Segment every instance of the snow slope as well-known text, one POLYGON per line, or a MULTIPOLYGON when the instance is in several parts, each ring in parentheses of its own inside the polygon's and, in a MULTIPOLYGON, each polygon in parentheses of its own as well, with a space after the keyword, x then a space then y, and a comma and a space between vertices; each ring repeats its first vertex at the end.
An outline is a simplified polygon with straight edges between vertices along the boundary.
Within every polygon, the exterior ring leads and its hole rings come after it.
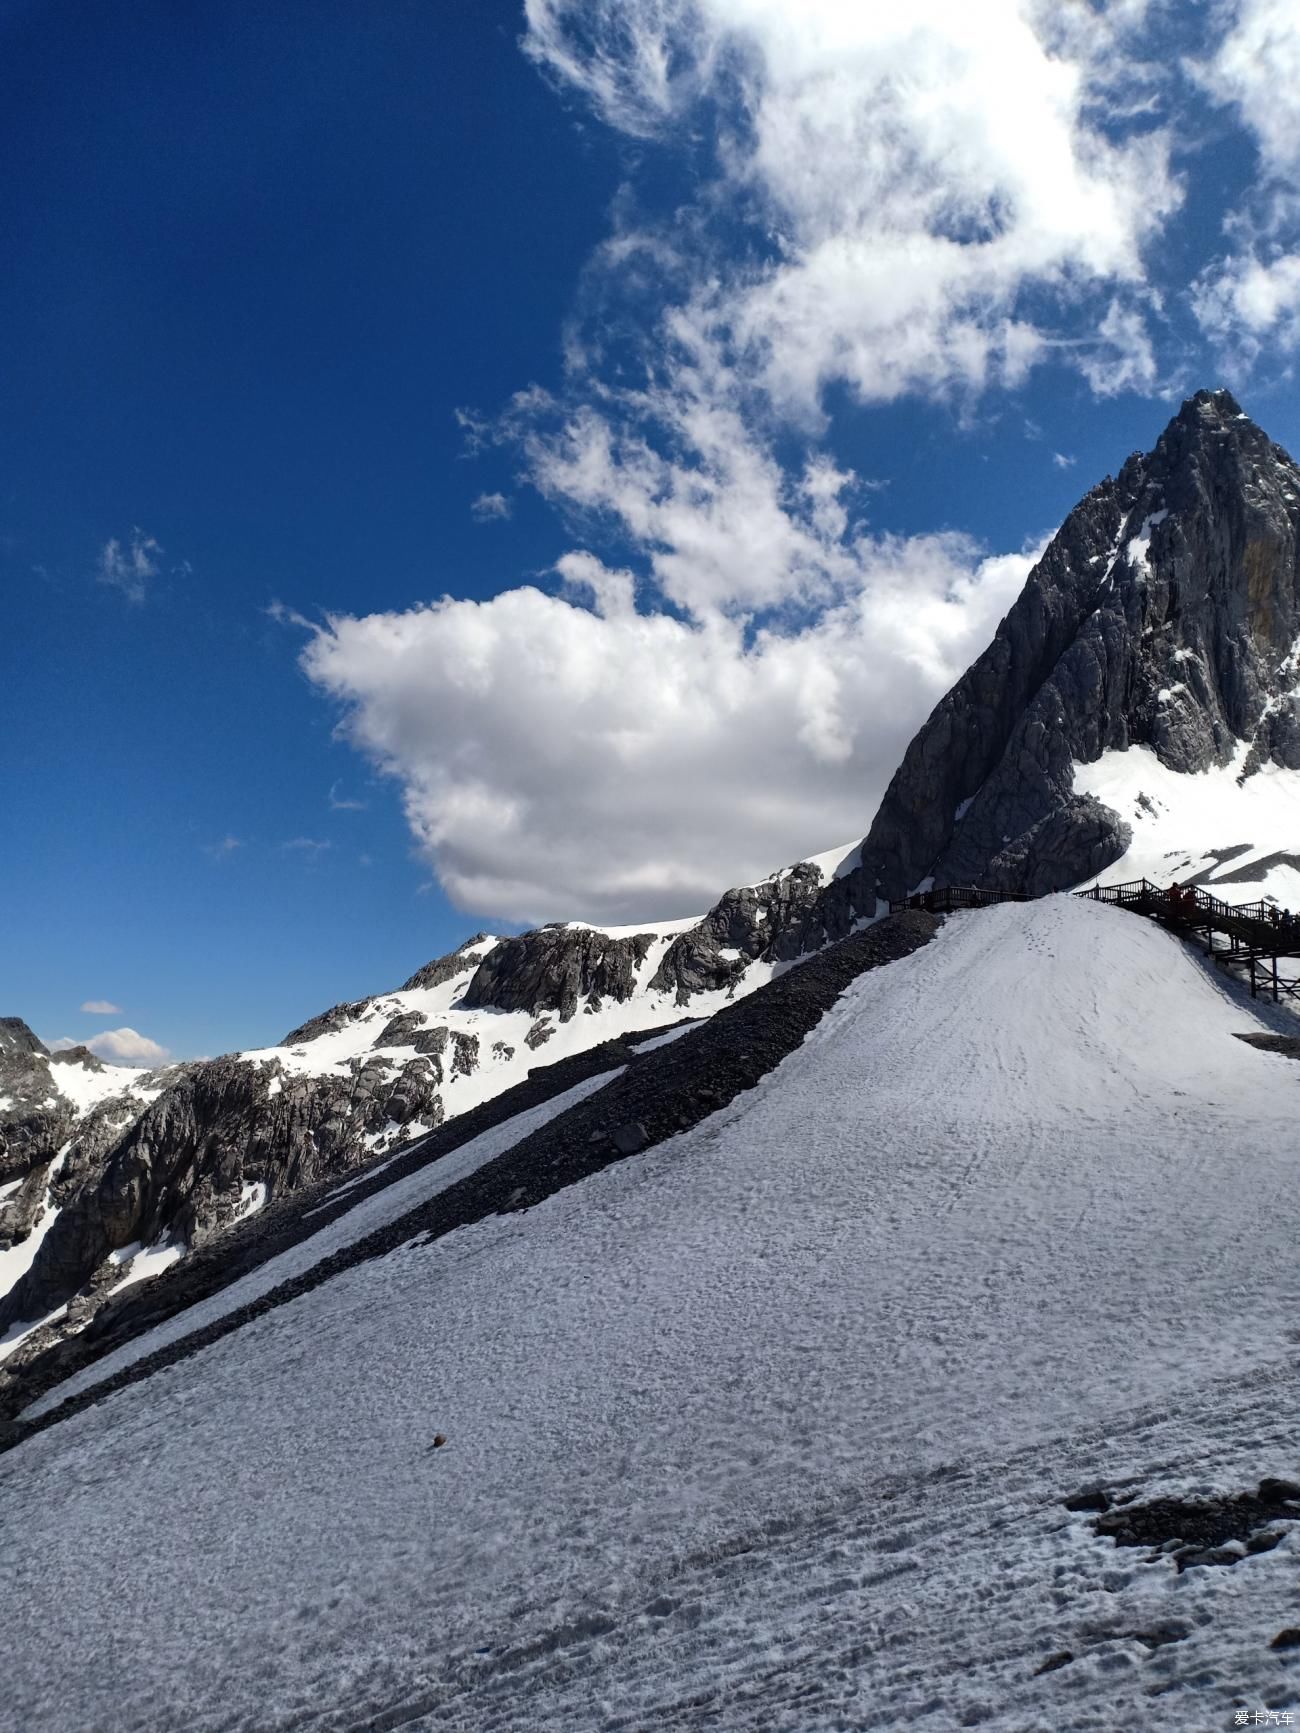
MULTIPOLYGON (((549 1121, 623 1074, 621 1066, 587 1079, 535 1107, 506 1119, 434 1162, 370 1195, 307 1239, 268 1260, 223 1289, 121 1347, 49 1391, 26 1412, 33 1417, 52 1410, 63 1401, 167 1345, 248 1304, 428 1200, 496 1158, 549 1121)), ((372 1176, 364 1173, 329 1196, 343 1194, 372 1176)))
POLYGON ((1099 1540, 1059 1502, 1085 1478, 1130 1478, 1150 1494, 1198 1482, 1228 1490, 1297 1469, 1295 1200, 1300 1066, 1232 1039, 1250 1016, 1168 933, 1121 912, 1061 897, 954 917, 928 948, 858 980, 797 1053, 712 1119, 535 1207, 360 1266, 0 1457, 6 1525, 6 1683, 15 1727, 554 1730, 716 1727, 745 1731, 984 1726, 1003 1733, 1232 1726, 1234 1708, 1293 1703, 1296 1669, 1266 1644, 1293 1617, 1297 1535, 1232 1569, 1186 1571, 1099 1540), (1068 1648, 1075 1662, 1036 1678, 1041 1662, 1068 1648), (1182 1635, 1143 1642, 1161 1620, 1182 1635))
MULTIPOLYGON (((1131 824, 1134 839, 1127 853, 1102 874, 1103 883, 1119 883, 1144 877, 1163 884, 1194 877, 1226 901, 1246 903, 1269 897, 1282 906, 1300 910, 1300 774, 1269 762, 1239 783, 1250 747, 1243 741, 1230 764, 1192 775, 1170 771, 1146 746, 1106 752, 1096 762, 1075 767, 1074 793, 1094 795, 1131 824)), ((1171 689, 1170 703, 1179 695, 1171 689)))

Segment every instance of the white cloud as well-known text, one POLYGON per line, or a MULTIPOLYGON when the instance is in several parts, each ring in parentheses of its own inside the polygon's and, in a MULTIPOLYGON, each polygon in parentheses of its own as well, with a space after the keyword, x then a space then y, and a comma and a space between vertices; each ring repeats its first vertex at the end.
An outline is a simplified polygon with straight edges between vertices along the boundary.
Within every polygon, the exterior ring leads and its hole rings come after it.
POLYGON ((107 541, 101 550, 97 570, 97 577, 100 582, 119 589, 127 599, 135 603, 144 601, 150 581, 158 575, 163 551, 157 540, 138 528, 133 529, 125 545, 116 537, 107 541))
POLYGON ((1255 134, 1264 173, 1283 178, 1300 168, 1300 11, 1292 0, 1221 0, 1218 11, 1227 26, 1211 56, 1192 69, 1205 89, 1220 103, 1235 106, 1243 124, 1255 134))
POLYGON ((1284 348, 1300 345, 1300 252, 1282 253, 1265 262, 1252 251, 1219 261, 1204 272, 1194 287, 1192 299, 1195 314, 1203 330, 1226 350, 1236 350, 1240 370, 1254 362, 1266 337, 1276 338, 1284 348))
POLYGON ((120 1014, 122 1008, 113 1003, 106 1000, 88 1000, 82 1004, 80 1008, 83 1013, 99 1015, 111 1015, 120 1014))
POLYGON ((933 0, 924 9, 868 5, 852 0, 527 0, 528 50, 558 81, 581 92, 610 124, 636 135, 681 134, 711 103, 724 139, 720 171, 728 215, 747 214, 767 240, 768 264, 729 270, 712 257, 668 322, 674 340, 690 351, 724 354, 788 413, 816 419, 825 386, 842 380, 867 402, 915 391, 977 393, 990 383, 1016 384, 1047 351, 1047 337, 1017 306, 1030 288, 1056 297, 1058 315, 1077 319, 1083 289, 1145 282, 1143 250, 1180 202, 1165 131, 1146 124, 1125 133, 1135 88, 1153 75, 1127 47, 1147 16, 1142 1, 1080 8, 1032 0, 933 0))
POLYGON ((1192 288, 1192 309, 1203 331, 1218 347, 1226 373, 1245 376, 1269 343, 1285 350, 1300 346, 1300 126, 1300 10, 1293 0, 1227 0, 1218 8, 1226 27, 1211 57, 1191 70, 1215 101, 1233 107, 1258 147, 1260 176, 1253 195, 1223 221, 1230 249, 1203 270, 1192 288))
POLYGON ((1154 347, 1144 315, 1138 308, 1124 305, 1116 298, 1111 303, 1097 330, 1095 341, 1080 347, 1079 366, 1095 394, 1103 399, 1128 390, 1151 392, 1158 383, 1158 368, 1154 347))
POLYGON ((85 1045, 101 1058, 124 1064, 152 1066, 164 1062, 169 1056, 169 1050, 130 1027, 124 1026, 118 1029, 103 1032, 87 1041, 85 1045))
POLYGON ((283 842, 280 846, 282 852, 295 852, 313 858, 332 849, 334 844, 330 841, 301 836, 283 842))
POLYGON ((340 785, 339 781, 335 781, 330 787, 328 803, 331 811, 364 811, 367 807, 367 802, 351 798, 340 796, 338 792, 340 785))
POLYGON ((800 855, 861 834, 907 740, 939 695, 986 641, 1028 573, 1029 554, 984 560, 959 536, 865 543, 858 550, 857 584, 798 631, 754 630, 714 613, 699 622, 635 611, 631 577, 581 553, 561 563, 570 594, 594 597, 599 611, 526 587, 481 603, 450 600, 404 613, 333 619, 308 642, 303 660, 311 679, 347 708, 342 731, 380 767, 402 782, 408 820, 448 894, 468 911, 527 921, 571 916, 629 921, 691 912, 708 905, 727 884, 754 879, 800 855))
POLYGON ((1055 467, 1063 471, 1074 467, 1077 461, 1075 456, 1053 451, 1052 462, 1055 467))
POLYGON ((83 1044, 70 1037, 62 1037, 45 1043, 51 1052, 66 1052, 83 1044))
POLYGON ((215 843, 203 845, 203 851, 215 860, 225 859, 244 846, 242 840, 228 833, 215 843))
POLYGON ((507 519, 512 515, 512 504, 501 492, 480 494, 471 504, 471 515, 479 522, 507 519))

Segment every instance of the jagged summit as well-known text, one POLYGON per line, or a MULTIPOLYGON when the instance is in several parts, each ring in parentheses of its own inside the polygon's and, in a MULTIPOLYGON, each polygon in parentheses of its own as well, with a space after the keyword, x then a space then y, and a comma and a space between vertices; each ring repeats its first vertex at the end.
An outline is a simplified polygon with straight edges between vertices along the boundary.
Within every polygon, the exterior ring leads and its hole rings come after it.
POLYGON ((1185 775, 1234 766, 1247 777, 1267 766, 1300 769, 1300 718, 1296 698, 1300 597, 1297 563, 1300 470, 1243 412, 1230 392, 1201 391, 1184 403, 1149 454, 1135 454, 1072 511, 984 653, 942 700, 910 745, 866 837, 859 899, 903 896, 920 882, 975 882, 1038 893, 1074 884, 1120 860, 1134 839, 1129 815, 1115 812, 1076 773, 1113 753, 1144 748, 1164 772, 1185 775))

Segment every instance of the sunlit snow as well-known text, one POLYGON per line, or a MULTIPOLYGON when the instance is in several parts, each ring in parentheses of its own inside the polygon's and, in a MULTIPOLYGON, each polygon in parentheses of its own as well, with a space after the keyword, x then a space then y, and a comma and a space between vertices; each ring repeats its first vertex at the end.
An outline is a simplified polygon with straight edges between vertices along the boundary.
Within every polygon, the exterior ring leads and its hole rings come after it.
POLYGON ((797 1052, 712 1119, 533 1207, 363 1264, 0 1457, 0 1487, 22 1515, 7 1553, 6 1689, 17 1724, 183 1726, 193 1731, 371 1725, 555 1733, 714 1723, 733 1733, 821 1733, 855 1726, 1114 1731, 1150 1700, 1162 1726, 1231 1726, 1234 1704, 1282 1701, 1269 1636, 1294 1618, 1295 1534, 1232 1570, 1177 1571, 1098 1539, 1060 1503, 1086 1479, 1126 1478, 1146 1492, 1236 1486, 1295 1470, 1297 1267, 1293 1232, 1300 1066, 1234 1040, 1253 1014, 1176 939, 1133 915, 1061 896, 954 917, 925 950, 857 980, 797 1052), (1178 1637, 1154 1646, 1138 1635, 1169 1623, 1178 1637), (1036 1677, 1055 1650, 1075 1661, 1036 1677))
POLYGON ((1287 907, 1300 908, 1300 869, 1286 862, 1261 863, 1282 852, 1300 856, 1300 774, 1269 763, 1239 783, 1249 748, 1242 742, 1230 764, 1195 774, 1177 773, 1165 767, 1151 749, 1140 746, 1104 753, 1096 762, 1075 766, 1074 793, 1094 795, 1131 825, 1134 839, 1126 854, 1102 873, 1102 882, 1115 883, 1145 877, 1162 884, 1194 877, 1229 902, 1252 902, 1268 896, 1287 907))

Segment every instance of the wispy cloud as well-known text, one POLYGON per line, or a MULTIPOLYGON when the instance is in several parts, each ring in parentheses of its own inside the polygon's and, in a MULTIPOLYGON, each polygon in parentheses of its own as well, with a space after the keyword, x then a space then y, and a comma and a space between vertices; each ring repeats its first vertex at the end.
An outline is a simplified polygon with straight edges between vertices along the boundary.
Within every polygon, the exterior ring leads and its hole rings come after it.
POLYGON ((280 846, 282 852, 295 852, 313 858, 332 849, 334 845, 331 841, 301 836, 283 842, 280 846))
POLYGON ((87 1000, 79 1007, 83 1013, 98 1015, 113 1015, 121 1013, 121 1007, 107 1000, 87 1000))
POLYGON ((1077 460, 1075 456, 1064 454, 1060 452, 1053 452, 1052 461, 1055 467, 1064 471, 1074 467, 1077 460))
POLYGON ((203 852, 217 860, 225 859, 244 846, 242 840, 232 835, 227 834, 217 842, 203 845, 203 852))
POLYGON ((332 811, 362 811, 367 809, 367 802, 339 795, 338 791, 340 784, 338 780, 330 787, 328 804, 332 811))
POLYGON ((128 600, 136 604, 144 602, 150 582, 160 573, 163 549, 154 537, 134 527, 125 543, 117 538, 110 538, 101 549, 96 574, 99 582, 119 589, 128 600))
POLYGON ((479 455, 491 441, 491 425, 488 419, 477 411, 464 407, 454 409, 454 417, 464 436, 464 449, 461 456, 472 457, 479 455))
POLYGON ((512 514, 512 504, 501 492, 481 494, 471 505, 471 515, 480 523, 509 518, 512 514))
POLYGON ((317 630, 316 625, 299 611, 277 599, 272 600, 263 611, 274 623, 312 631, 317 630))

